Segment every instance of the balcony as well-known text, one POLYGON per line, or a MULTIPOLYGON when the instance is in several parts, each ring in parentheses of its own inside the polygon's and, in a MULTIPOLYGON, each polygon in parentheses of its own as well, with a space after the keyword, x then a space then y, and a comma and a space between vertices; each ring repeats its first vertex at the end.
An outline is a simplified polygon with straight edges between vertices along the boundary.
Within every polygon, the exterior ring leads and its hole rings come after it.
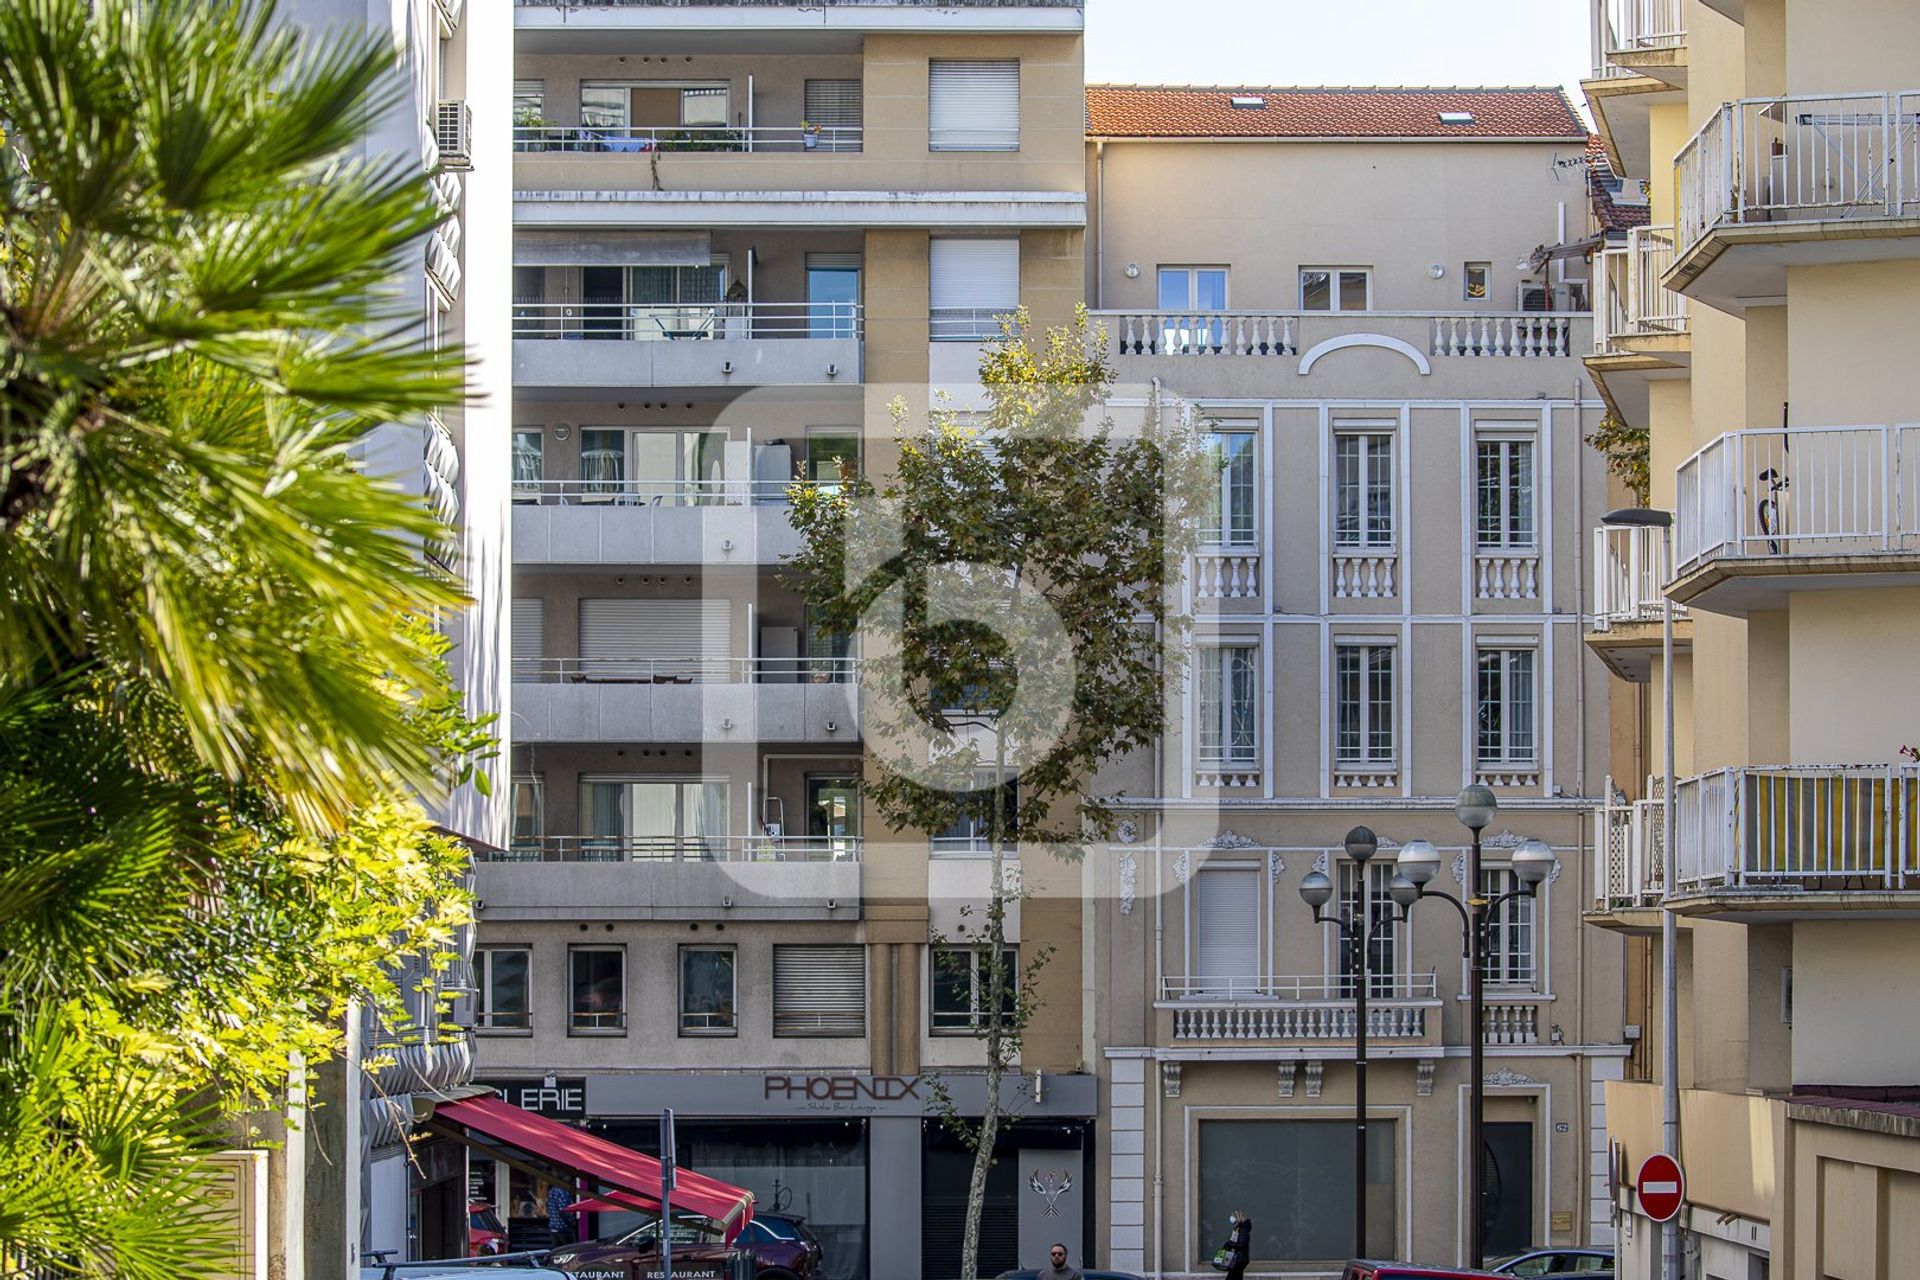
MULTIPOLYGON (((1169 1013, 1173 1040, 1244 1041, 1352 1042, 1357 1021, 1352 983, 1337 976, 1312 975, 1274 978, 1164 977, 1155 1008, 1169 1013)), ((1417 1045, 1438 1044, 1442 1005, 1433 973, 1400 977, 1370 987, 1367 1027, 1370 1042, 1400 1042, 1417 1045)))
POLYGON ((1685 0, 1603 0, 1602 39, 1605 64, 1598 72, 1603 79, 1618 72, 1645 76, 1684 90, 1687 79, 1687 35, 1685 23, 1685 0))
POLYGON ((619 154, 643 154, 655 152, 736 154, 856 153, 861 152, 864 130, 857 126, 782 125, 742 127, 719 125, 647 126, 564 125, 516 125, 513 130, 514 151, 518 153, 619 154))
POLYGON ((687 306, 526 301, 513 304, 514 384, 532 393, 587 388, 813 386, 857 386, 861 380, 861 308, 855 303, 727 303, 687 306))
POLYGON ((855 745, 859 742, 857 685, 852 682, 853 660, 691 658, 684 661, 547 659, 522 660, 515 662, 514 719, 518 743, 702 743, 711 745, 780 742, 855 745))
MULTIPOLYGON (((1586 637, 1588 645, 1618 676, 1640 684, 1650 680, 1652 659, 1662 651, 1662 585, 1671 575, 1665 560, 1662 535, 1658 529, 1601 527, 1594 530, 1594 586, 1592 626, 1586 637)), ((1674 606, 1676 653, 1689 650, 1692 636, 1691 618, 1683 604, 1674 606)))
POLYGON ((1606 779, 1603 804, 1596 814, 1597 827, 1593 915, 1608 917, 1605 922, 1630 932, 1647 932, 1657 926, 1657 917, 1648 913, 1660 905, 1664 889, 1663 845, 1664 837, 1664 805, 1658 795, 1664 779, 1657 776, 1647 779, 1646 799, 1629 801, 1618 794, 1611 778, 1606 779))
POLYGON ((743 479, 714 481, 568 480, 525 480, 514 483, 513 531, 515 564, 525 566, 776 564, 800 550, 800 536, 790 523, 785 481, 743 479))
POLYGON ((1717 309, 1739 314, 1748 298, 1785 296, 1788 267, 1920 257, 1920 91, 1745 99, 1725 104, 1713 114, 1677 157, 1681 196, 1675 263, 1667 278, 1668 286, 1717 309))
POLYGON ((735 919, 740 920, 853 920, 859 915, 861 844, 859 838, 737 837, 677 838, 559 836, 520 841, 476 865, 476 888, 487 922, 552 919, 621 920, 735 919))
POLYGON ((1754 609, 1784 607, 1786 592, 1836 586, 1836 575, 1848 575, 1851 586, 1909 585, 1920 581, 1920 427, 1874 425, 1741 430, 1723 435, 1685 461, 1677 470, 1676 577, 1668 589, 1674 599, 1699 610, 1743 616, 1754 609))
POLYGON ((1790 765, 1724 769, 1680 781, 1677 794, 1676 912, 1740 920, 1768 921, 1863 912, 1920 917, 1920 840, 1916 840, 1916 801, 1920 799, 1920 769, 1911 765, 1790 765))

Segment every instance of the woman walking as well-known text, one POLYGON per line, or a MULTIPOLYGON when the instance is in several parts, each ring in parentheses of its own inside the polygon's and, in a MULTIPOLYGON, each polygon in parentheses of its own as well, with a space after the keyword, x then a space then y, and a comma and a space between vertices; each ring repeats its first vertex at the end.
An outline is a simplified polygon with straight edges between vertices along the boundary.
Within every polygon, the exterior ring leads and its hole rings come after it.
POLYGON ((1230 1214, 1230 1235, 1217 1256, 1215 1265, 1226 1272, 1228 1280, 1242 1280, 1250 1261, 1251 1220, 1239 1209, 1230 1214))

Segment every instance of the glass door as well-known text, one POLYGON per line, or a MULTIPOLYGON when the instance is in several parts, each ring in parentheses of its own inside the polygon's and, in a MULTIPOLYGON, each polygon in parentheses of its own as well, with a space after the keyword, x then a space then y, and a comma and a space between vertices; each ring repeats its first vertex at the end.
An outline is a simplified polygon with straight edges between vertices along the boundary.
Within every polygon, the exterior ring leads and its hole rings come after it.
POLYGON ((1227 308, 1227 269, 1220 268, 1160 267, 1157 276, 1158 310, 1173 313, 1162 318, 1161 349, 1162 353, 1186 353, 1202 347, 1217 349, 1224 344, 1224 323, 1192 314, 1198 312, 1223 311, 1227 308))
POLYGON ((860 298, 860 269, 856 267, 809 265, 807 269, 808 336, 815 339, 855 337, 856 332, 855 318, 860 298))
POLYGON ((859 784, 857 777, 837 776, 808 776, 807 784, 808 835, 811 841, 823 846, 828 856, 835 860, 857 856, 860 822, 859 784))
POLYGON ((582 860, 726 860, 727 850, 729 784, 724 781, 663 780, 583 781, 581 810, 590 826, 582 841, 582 860))

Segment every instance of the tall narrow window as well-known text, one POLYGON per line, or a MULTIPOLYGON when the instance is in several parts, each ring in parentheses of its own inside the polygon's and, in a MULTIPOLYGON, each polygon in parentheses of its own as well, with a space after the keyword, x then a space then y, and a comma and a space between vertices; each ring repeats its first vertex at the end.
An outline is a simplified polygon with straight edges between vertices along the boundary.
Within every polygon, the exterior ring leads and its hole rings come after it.
POLYGON ((1476 537, 1480 548, 1531 549, 1536 545, 1535 517, 1534 442, 1531 437, 1501 435, 1476 438, 1476 537))
POLYGON ((625 947, 569 947, 570 985, 571 995, 569 1028, 571 1033, 622 1033, 626 1025, 624 1002, 625 947))
POLYGON ((1391 548, 1395 541, 1393 454, 1394 437, 1391 431, 1369 430, 1342 430, 1335 434, 1334 542, 1341 549, 1391 548))
POLYGON ((735 950, 731 947, 683 946, 680 950, 680 1035, 734 1035, 737 1031, 735 1000, 735 950))
POLYGON ((1018 151, 1020 143, 1020 78, 1018 60, 968 61, 934 59, 929 63, 929 149, 935 151, 1018 151))
POLYGON ((1204 868, 1192 877, 1192 942, 1190 990, 1192 994, 1248 997, 1260 990, 1259 962, 1260 870, 1249 867, 1215 866, 1204 868))
MULTIPOLYGON (((1536 976, 1535 897, 1522 895, 1503 902, 1489 915, 1485 973, 1487 983, 1531 988, 1536 976)), ((1519 887, 1510 870, 1483 870, 1486 892, 1491 897, 1498 897, 1519 887)))
POLYGON ((1464 300, 1477 302, 1486 300, 1488 296, 1491 271, 1491 264, 1486 262, 1469 262, 1464 265, 1463 276, 1464 300))
POLYGON ((1335 754, 1337 763, 1350 766, 1390 766, 1395 760, 1395 724, 1394 645, 1342 643, 1335 648, 1335 681, 1336 699, 1335 754))
POLYGON ((513 501, 537 501, 542 491, 544 479, 543 432, 538 429, 514 429, 513 434, 512 477, 513 501))
POLYGON ((479 996, 476 1024, 478 1029, 493 1031, 529 1030, 531 1026, 529 994, 530 951, 522 947, 493 947, 476 950, 476 980, 479 996))
POLYGON ((1218 473, 1211 487, 1201 529, 1201 542, 1207 545, 1249 546, 1256 542, 1255 432, 1251 430, 1222 430, 1208 435, 1205 442, 1210 463, 1218 473))
POLYGON ((1532 763, 1536 760, 1535 651, 1530 647, 1490 647, 1479 650, 1477 661, 1477 758, 1482 767, 1532 763))
POLYGON ((512 785, 512 851, 517 857, 538 860, 542 855, 544 831, 544 791, 542 779, 536 775, 514 778, 512 785))
MULTIPOLYGON (((1391 922, 1398 912, 1388 893, 1394 869, 1390 860, 1367 863, 1363 880, 1360 866, 1349 860, 1340 863, 1341 911, 1349 922, 1364 918, 1368 921, 1368 991, 1371 996, 1389 997, 1397 993, 1400 957, 1400 925, 1391 922)), ((1358 953, 1350 934, 1341 930, 1339 945, 1340 994, 1351 997, 1356 986, 1358 953)))
POLYGON ((1257 707, 1258 701, 1257 660, 1259 650, 1253 646, 1208 645, 1198 650, 1198 755, 1201 766, 1251 768, 1258 763, 1257 707))

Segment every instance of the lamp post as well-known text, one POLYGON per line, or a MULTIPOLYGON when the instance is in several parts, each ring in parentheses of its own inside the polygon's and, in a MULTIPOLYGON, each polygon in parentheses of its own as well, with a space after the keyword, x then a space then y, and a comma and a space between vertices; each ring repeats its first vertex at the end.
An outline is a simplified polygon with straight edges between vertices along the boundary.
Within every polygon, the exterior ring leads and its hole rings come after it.
POLYGON ((1519 887, 1490 899, 1485 895, 1480 870, 1480 836, 1497 811, 1497 800, 1489 788, 1476 784, 1463 789, 1456 803, 1456 816, 1471 831, 1472 841, 1462 899, 1426 888, 1440 869, 1440 853, 1428 840, 1410 840, 1397 854, 1395 883, 1405 880, 1412 888, 1407 909, 1410 914, 1412 902, 1435 898, 1449 902, 1460 915, 1469 973, 1469 1007, 1470 1085, 1467 1147, 1469 1163, 1469 1234, 1470 1265, 1477 1269, 1484 1265, 1484 1194, 1483 1147, 1484 1091, 1484 975, 1488 921, 1493 911, 1509 901, 1532 896, 1551 873, 1557 860, 1548 845, 1536 839, 1526 839, 1513 855, 1510 867, 1519 887))
POLYGON ((1368 917, 1365 872, 1379 845, 1373 830, 1358 825, 1347 833, 1343 847, 1358 869, 1360 890, 1356 897, 1356 909, 1351 918, 1323 914, 1323 909, 1334 895, 1334 883, 1324 872, 1309 872, 1300 885, 1299 894, 1313 912, 1314 922, 1335 925, 1348 939, 1355 952, 1355 1148, 1354 1257, 1363 1258, 1369 1255, 1366 1243, 1367 1137, 1368 1006, 1369 949, 1378 928, 1404 922, 1406 909, 1418 895, 1413 886, 1396 880, 1390 894, 1401 911, 1376 921, 1368 917))
MULTIPOLYGON (((1677 923, 1669 905, 1674 895, 1677 842, 1673 604, 1663 585, 1672 572, 1673 512, 1650 508, 1626 508, 1607 512, 1602 518, 1603 525, 1616 528, 1658 528, 1662 535, 1662 658, 1664 765, 1662 880, 1661 1051, 1662 1140, 1665 1153, 1680 1161, 1677 1023, 1677 923)), ((1662 1280, 1682 1280, 1683 1255, 1677 1214, 1662 1225, 1662 1280)))

